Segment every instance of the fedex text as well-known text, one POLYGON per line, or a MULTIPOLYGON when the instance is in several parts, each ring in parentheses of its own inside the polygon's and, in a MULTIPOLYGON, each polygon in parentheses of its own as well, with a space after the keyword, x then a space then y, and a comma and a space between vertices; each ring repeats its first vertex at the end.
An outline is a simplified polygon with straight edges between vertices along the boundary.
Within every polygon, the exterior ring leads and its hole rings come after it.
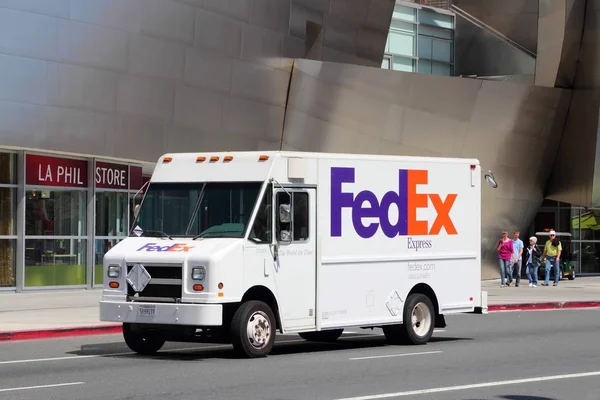
POLYGON ((172 245, 162 246, 155 243, 148 243, 136 250, 138 251, 155 252, 187 252, 195 246, 190 246, 183 243, 177 243, 172 245))

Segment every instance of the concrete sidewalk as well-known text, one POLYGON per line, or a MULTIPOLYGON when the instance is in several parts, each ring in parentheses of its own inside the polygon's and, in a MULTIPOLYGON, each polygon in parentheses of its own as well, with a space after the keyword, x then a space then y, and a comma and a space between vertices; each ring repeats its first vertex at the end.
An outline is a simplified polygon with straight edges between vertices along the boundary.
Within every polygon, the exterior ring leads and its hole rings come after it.
MULTIPOLYGON (((119 331, 120 324, 99 322, 98 303, 101 297, 101 290, 79 290, 77 291, 49 291, 18 293, 0 293, 0 340, 14 340, 18 338, 34 338, 101 333, 113 333, 119 331)), ((522 279, 520 287, 510 287, 500 288, 500 280, 482 281, 482 290, 487 291, 490 311, 575 307, 600 307, 600 277, 577 277, 574 281, 563 280, 556 286, 529 288, 527 279, 522 279)))

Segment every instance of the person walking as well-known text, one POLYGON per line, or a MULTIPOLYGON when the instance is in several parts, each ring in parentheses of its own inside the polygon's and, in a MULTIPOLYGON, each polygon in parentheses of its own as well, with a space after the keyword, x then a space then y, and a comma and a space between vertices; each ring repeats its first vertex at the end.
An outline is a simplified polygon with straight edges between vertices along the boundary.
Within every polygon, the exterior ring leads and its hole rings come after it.
MULTIPOLYGON (((508 237, 508 233, 503 230, 501 238, 497 244, 498 260, 500 268, 501 278, 501 288, 505 288, 506 279, 509 269, 514 250, 513 249, 513 241, 508 237)), ((510 286, 510 282, 508 282, 508 286, 510 286)))
POLYGON ((524 246, 523 240, 519 239, 520 233, 517 229, 513 233, 513 252, 510 269, 509 278, 509 285, 512 281, 513 277, 513 271, 516 271, 516 281, 515 286, 518 287, 520 283, 522 264, 522 257, 524 246))
POLYGON ((526 257, 526 274, 529 281, 529 287, 537 287, 538 279, 538 270, 540 263, 540 258, 542 253, 537 243, 537 238, 533 236, 529 238, 529 244, 527 248, 526 257))
POLYGON ((542 258, 545 259, 545 280, 543 284, 545 286, 549 286, 549 282, 551 266, 554 270, 554 282, 553 286, 558 286, 560 258, 562 250, 562 245, 560 241, 556 236, 556 232, 553 230, 549 232, 549 240, 546 241, 542 258))

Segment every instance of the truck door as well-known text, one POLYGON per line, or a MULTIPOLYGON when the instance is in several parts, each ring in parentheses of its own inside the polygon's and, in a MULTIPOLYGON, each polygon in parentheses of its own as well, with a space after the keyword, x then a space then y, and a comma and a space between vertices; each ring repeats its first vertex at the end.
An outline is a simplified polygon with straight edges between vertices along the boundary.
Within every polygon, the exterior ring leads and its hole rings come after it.
POLYGON ((315 309, 316 297, 316 189, 312 188, 291 189, 276 189, 273 194, 274 198, 275 228, 275 255, 274 260, 275 278, 280 304, 280 308, 286 329, 313 328, 316 324, 315 309))

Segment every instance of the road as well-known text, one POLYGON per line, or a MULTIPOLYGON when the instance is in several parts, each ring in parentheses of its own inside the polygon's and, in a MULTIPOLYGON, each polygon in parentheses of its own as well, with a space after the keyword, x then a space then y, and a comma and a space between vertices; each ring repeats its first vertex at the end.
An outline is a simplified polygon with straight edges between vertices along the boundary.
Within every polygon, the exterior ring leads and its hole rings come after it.
POLYGON ((147 357, 131 354, 118 335, 0 343, 0 399, 163 399, 294 400, 321 399, 325 400, 430 399, 587 400, 600 399, 600 348, 598 336, 600 329, 600 309, 520 312, 452 316, 447 318, 448 328, 435 334, 431 342, 424 346, 388 346, 378 330, 346 334, 338 342, 331 344, 310 344, 296 336, 280 337, 269 358, 250 360, 234 358, 230 346, 191 344, 167 344, 158 355, 147 357))

